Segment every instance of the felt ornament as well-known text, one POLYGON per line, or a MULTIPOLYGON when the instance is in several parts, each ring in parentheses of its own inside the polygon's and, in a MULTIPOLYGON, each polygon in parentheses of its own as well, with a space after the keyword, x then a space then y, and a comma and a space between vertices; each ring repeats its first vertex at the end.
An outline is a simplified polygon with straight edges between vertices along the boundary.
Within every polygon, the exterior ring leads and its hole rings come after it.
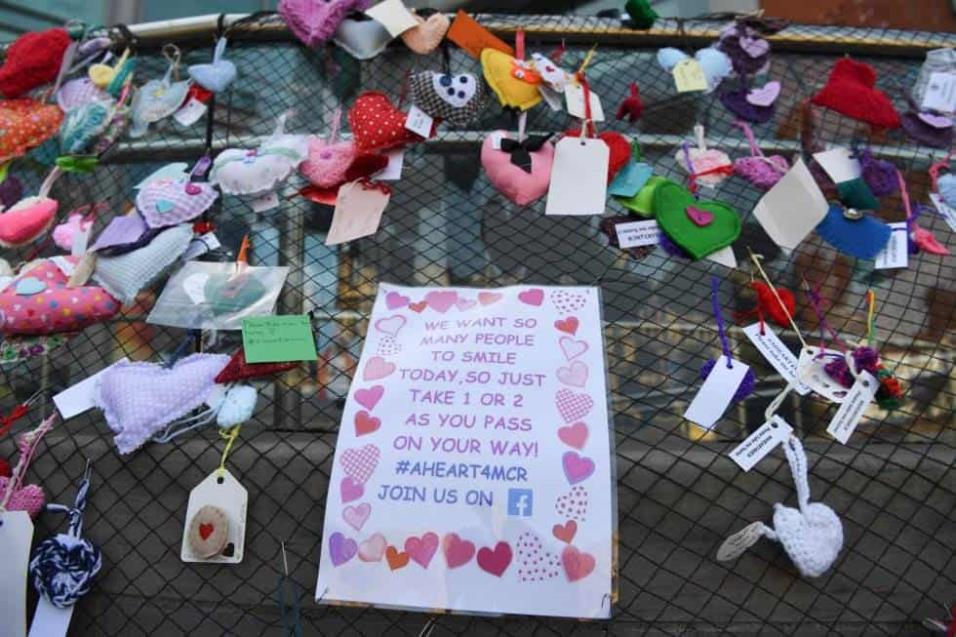
POLYGON ((87 73, 89 80, 96 86, 110 94, 118 94, 118 87, 125 83, 130 76, 134 66, 134 61, 130 59, 131 50, 127 47, 122 54, 112 66, 107 63, 113 55, 108 49, 103 62, 91 65, 87 73))
POLYGON ((18 460, 11 472, 10 477, 0 476, 0 510, 11 511, 25 511, 34 520, 43 509, 45 502, 45 493, 40 485, 32 484, 22 485, 28 467, 34 456, 41 440, 52 427, 57 418, 57 413, 48 417, 36 428, 19 435, 16 441, 16 446, 18 453, 18 460))
POLYGON ((859 210, 874 210, 878 208, 879 203, 866 182, 862 177, 858 177, 836 184, 839 198, 846 206, 859 210))
POLYGON ((716 187, 726 178, 733 173, 733 164, 727 154, 720 150, 708 148, 704 134, 704 127, 698 124, 693 127, 697 143, 697 147, 691 148, 686 142, 675 154, 675 160, 690 176, 690 188, 692 192, 696 192, 698 185, 716 187))
MULTIPOLYGON (((730 58, 722 52, 714 48, 706 48, 696 51, 695 58, 700 66, 708 85, 707 93, 714 91, 725 77, 729 76, 733 70, 730 58)), ((690 56, 678 49, 667 47, 659 50, 657 56, 658 63, 664 70, 671 72, 681 62, 690 56)))
POLYGON ((853 119, 868 123, 877 128, 899 128, 900 118, 889 98, 881 91, 875 88, 876 74, 873 68, 867 64, 847 58, 840 58, 835 64, 824 87, 810 100, 813 104, 826 107, 853 119))
POLYGON ((248 363, 245 358, 244 349, 240 348, 232 356, 228 363, 215 378, 215 383, 229 383, 242 380, 247 380, 276 375, 298 367, 299 362, 248 363))
POLYGON ((186 540, 193 554, 197 557, 203 559, 210 559, 222 553, 226 546, 229 536, 229 519, 226 513, 221 508, 211 505, 205 505, 200 508, 191 519, 187 527, 186 540))
POLYGON ((694 259, 700 259, 732 244, 739 236, 742 224, 739 214, 727 204, 717 201, 709 201, 697 200, 691 192, 676 184, 670 182, 658 185, 655 190, 653 206, 660 228, 671 240, 682 248, 694 259))
POLYGON ((92 228, 94 221, 94 214, 84 214, 91 207, 87 206, 73 211, 68 215, 67 220, 56 226, 51 234, 55 244, 63 250, 68 251, 72 250, 74 244, 79 234, 89 232, 92 228))
POLYGON ((776 324, 785 328, 790 326, 790 317, 795 316, 796 304, 795 297, 792 291, 776 285, 772 289, 769 285, 761 281, 754 280, 749 283, 756 295, 756 307, 750 310, 735 313, 735 318, 739 321, 747 320, 756 317, 762 318, 765 314, 776 324))
POLYGON ((741 76, 759 74, 765 72, 769 66, 770 48, 769 42, 761 37, 757 30, 745 24, 739 23, 731 23, 723 28, 719 39, 714 46, 727 55, 731 61, 734 72, 741 76))
POLYGON ((162 228, 193 220, 209 209, 218 197, 218 192, 210 183, 161 178, 152 180, 140 188, 135 199, 136 207, 149 228, 162 228))
POLYGON ((63 114, 56 105, 46 104, 30 99, 29 98, 0 100, 0 131, 4 131, 0 138, 0 163, 4 163, 21 156, 49 139, 57 133, 63 119, 63 114))
POLYGON ((646 217, 655 217, 654 201, 654 197, 657 190, 661 185, 675 183, 663 177, 653 175, 635 195, 629 198, 617 198, 620 203, 631 212, 646 217))
POLYGON ((952 119, 948 116, 928 111, 918 111, 913 109, 901 116, 901 123, 905 133, 916 142, 933 148, 948 149, 953 145, 954 135, 954 127, 952 119))
POLYGON ((75 108, 93 102, 108 102, 113 100, 110 94, 96 85, 87 77, 71 79, 64 83, 56 93, 56 101, 61 110, 66 113, 75 108))
POLYGON ((751 88, 747 82, 745 76, 742 75, 737 88, 724 91, 720 94, 720 99, 724 106, 741 119, 753 123, 766 123, 772 119, 775 111, 775 105, 781 89, 781 84, 776 81, 772 81, 759 88, 751 88))
POLYGON ((877 159, 868 147, 855 154, 861 166, 863 179, 875 197, 884 197, 894 195, 899 191, 899 185, 897 179, 897 169, 891 162, 877 159))
POLYGON ((341 21, 333 36, 333 42, 357 60, 367 60, 378 56, 394 38, 382 24, 361 13, 353 13, 341 21))
POLYGON ((492 133, 483 141, 481 151, 481 163, 492 185, 500 192, 520 206, 526 206, 540 198, 548 191, 554 155, 554 146, 549 142, 547 137, 529 137, 520 142, 505 131, 500 130, 492 133))
MULTIPOLYGON (((347 116, 357 151, 368 152, 400 147, 413 143, 424 141, 422 137, 405 128, 407 114, 395 107, 384 93, 373 91, 367 91, 357 97, 347 116)), ((433 125, 430 136, 435 134, 435 126, 433 125)))
POLYGON ((733 163, 734 174, 743 177, 756 186, 765 190, 770 188, 777 183, 790 168, 788 160, 780 155, 765 156, 757 144, 750 126, 743 122, 734 122, 743 129, 751 151, 751 156, 736 159, 733 163))
POLYGON ((223 193, 254 198, 264 196, 276 190, 295 170, 308 155, 308 141, 305 136, 286 134, 284 129, 288 113, 279 116, 276 128, 272 135, 264 139, 258 147, 253 149, 227 149, 216 157, 209 175, 209 183, 219 186, 223 193))
MULTIPOLYGON (((941 256, 949 254, 949 250, 935 238, 931 232, 919 226, 917 222, 918 217, 925 207, 921 205, 917 206, 915 211, 912 209, 906 184, 900 172, 896 169, 896 176, 907 219, 907 228, 909 232, 910 246, 910 254, 919 251, 941 256)), ((929 170, 934 187, 939 164, 936 164, 929 170)))
POLYGON ((132 251, 115 256, 101 256, 97 258, 93 279, 124 305, 132 304, 140 290, 148 285, 176 261, 188 247, 193 237, 192 227, 186 223, 163 230, 147 244, 132 251))
POLYGON ((443 120, 452 125, 464 126, 477 119, 486 106, 486 94, 484 82, 472 74, 455 74, 428 71, 412 75, 409 82, 413 103, 424 112, 433 118, 443 120))
POLYGON ((629 94, 619 105, 616 115, 616 119, 620 120, 626 118, 629 123, 633 123, 639 119, 643 113, 644 107, 640 97, 639 88, 635 82, 629 83, 629 94))
MULTIPOLYGON (((101 288, 94 286, 68 287, 69 275, 54 260, 43 259, 23 268, 20 273, 0 294, 0 330, 3 334, 28 335, 40 335, 79 331, 90 325, 109 319, 119 311, 120 305, 117 300, 101 288)), ((74 268, 79 263, 79 257, 58 257, 74 268)))
POLYGON ((502 106, 526 111, 538 104, 542 99, 538 86, 541 82, 540 76, 533 70, 532 66, 508 54, 493 48, 484 48, 481 52, 480 58, 483 74, 487 83, 498 98, 502 106))
MULTIPOLYGON (((729 341, 726 334, 724 322, 719 301, 719 289, 720 279, 714 275, 711 279, 711 292, 712 310, 717 324, 718 332, 721 343, 723 358, 722 365, 732 369, 733 361, 729 341)), ((756 379, 753 369, 748 369, 732 396, 733 403, 743 401, 753 393, 756 383, 756 379)), ((702 365, 699 372, 700 380, 705 381, 718 363, 719 358, 711 358, 702 365)))
POLYGON ((54 81, 59 73, 64 55, 72 40, 68 32, 62 28, 54 28, 43 31, 26 33, 18 37, 7 49, 5 61, 0 68, 0 92, 7 99, 18 97, 37 87, 54 81))
POLYGON ((425 18, 420 15, 414 15, 418 25, 401 33, 401 39, 410 50, 420 55, 426 55, 436 50, 444 38, 451 24, 450 20, 443 12, 435 12, 425 18))
POLYGON ((574 75, 564 70, 552 59, 540 53, 532 53, 532 63, 534 71, 541 78, 541 83, 555 93, 564 93, 566 86, 570 83, 574 81, 574 75))
POLYGON ((641 29, 650 29, 659 16, 651 6, 648 0, 627 0, 624 8, 636 28, 641 29))
POLYGON ((9 208, 21 199, 23 195, 23 187, 20 179, 8 173, 0 184, 0 210, 9 208))
POLYGON ((166 73, 162 78, 148 81, 135 92, 131 105, 131 125, 129 133, 131 138, 138 138, 144 136, 148 131, 149 125, 157 122, 173 114, 182 105, 186 98, 191 83, 187 80, 173 82, 173 75, 178 71, 180 52, 173 46, 168 44, 169 50, 164 49, 164 55, 169 63, 166 73))
POLYGON ((890 239, 891 228, 885 223, 856 209, 833 204, 829 209, 826 216, 816 228, 816 232, 829 244, 844 253, 863 259, 873 259, 881 252, 890 239))
POLYGON ((360 11, 366 9, 368 4, 365 0, 279 0, 277 11, 295 37, 310 48, 318 48, 330 39, 350 11, 360 11))
POLYGON ((191 78, 203 88, 213 93, 219 93, 225 90, 236 79, 237 71, 234 63, 224 58, 224 54, 227 43, 226 37, 221 37, 216 41, 212 63, 195 64, 188 67, 188 72, 191 78))
MULTIPOLYGON (((630 161, 631 155, 631 146, 629 141, 622 134, 612 131, 605 131, 595 136, 602 141, 609 147, 608 174, 607 180, 609 184, 613 181, 619 171, 630 161)), ((568 137, 581 137, 582 129, 570 130, 564 134, 568 137)))

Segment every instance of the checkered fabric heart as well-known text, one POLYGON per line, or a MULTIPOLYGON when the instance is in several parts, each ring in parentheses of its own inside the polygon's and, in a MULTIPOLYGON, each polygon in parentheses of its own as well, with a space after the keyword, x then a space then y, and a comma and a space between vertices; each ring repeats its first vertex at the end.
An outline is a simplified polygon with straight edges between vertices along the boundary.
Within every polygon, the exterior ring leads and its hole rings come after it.
POLYGON ((561 389, 556 394, 555 402, 558 410, 565 423, 571 423, 585 417, 594 406, 594 402, 590 395, 581 393, 576 393, 566 389, 561 389))
POLYGON ((341 458, 341 465, 346 474, 358 483, 363 484, 371 477, 377 466, 380 455, 379 447, 369 444, 359 448, 348 449, 343 452, 341 458))
POLYGON ((441 119, 450 124, 464 126, 478 118, 487 101, 487 93, 484 81, 471 74, 461 74, 455 75, 428 71, 413 75, 409 83, 413 101, 422 111, 436 119, 441 119))
POLYGON ((155 180, 141 188, 136 198, 136 206, 148 225, 153 228, 160 228, 179 224, 196 218, 208 209, 218 197, 218 192, 211 184, 199 182, 184 183, 179 180, 155 180))

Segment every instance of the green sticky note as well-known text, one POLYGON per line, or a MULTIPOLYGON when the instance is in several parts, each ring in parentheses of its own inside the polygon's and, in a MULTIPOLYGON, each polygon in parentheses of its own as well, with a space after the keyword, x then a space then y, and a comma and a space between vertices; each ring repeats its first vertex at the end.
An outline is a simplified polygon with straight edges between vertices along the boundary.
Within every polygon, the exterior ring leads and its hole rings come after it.
POLYGON ((252 363, 299 361, 309 361, 317 359, 317 353, 309 315, 273 315, 244 318, 242 324, 243 345, 246 361, 252 363))

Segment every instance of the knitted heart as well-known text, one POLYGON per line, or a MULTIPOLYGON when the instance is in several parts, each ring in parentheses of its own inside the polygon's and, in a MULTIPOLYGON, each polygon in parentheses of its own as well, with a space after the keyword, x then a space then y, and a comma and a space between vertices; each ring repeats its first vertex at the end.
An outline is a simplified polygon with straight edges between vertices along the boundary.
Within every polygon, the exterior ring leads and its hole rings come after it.
POLYGON ((508 54, 493 48, 485 48, 481 50, 480 59, 485 80, 494 92, 503 106, 516 108, 525 111, 537 105, 542 99, 538 86, 530 81, 532 75, 524 70, 515 58, 508 54))
MULTIPOLYGON (((422 137, 405 128, 407 117, 405 113, 394 107, 386 95, 376 91, 367 91, 358 97, 348 113, 348 119, 356 148, 363 152, 393 148, 423 141, 422 137)), ((435 135, 435 126, 433 125, 430 136, 435 135)))
POLYGON ((751 101, 751 91, 745 85, 733 89, 724 91, 720 94, 719 99, 724 106, 738 117, 752 123, 766 123, 774 117, 775 107, 773 103, 766 105, 759 105, 751 101))
POLYGON ((556 555, 544 549, 543 544, 539 537, 531 531, 526 531, 519 536, 516 544, 517 550, 518 580, 522 582, 537 581, 543 581, 555 578, 560 575, 560 560, 556 555))
POLYGON ((311 137, 308 146, 308 158, 299 165, 299 172, 314 185, 323 188, 334 188, 346 182, 346 173, 356 156, 355 145, 350 141, 339 142, 332 144, 325 140, 317 137, 311 137))
POLYGON ((478 117, 485 106, 486 95, 484 82, 470 74, 461 74, 455 75, 428 71, 412 75, 409 84, 414 104, 431 117, 444 120, 450 124, 464 126, 478 117))
POLYGON ((426 19, 416 15, 415 19, 418 25, 401 33, 402 40, 409 49, 418 54, 423 55, 430 53, 439 46, 450 26, 450 19, 443 12, 435 12, 426 19))
POLYGON ((63 112, 55 105, 38 102, 31 99, 21 99, 0 100, 0 161, 5 162, 23 155, 31 149, 43 143, 57 133, 63 118, 63 112))
POLYGON ((170 179, 155 180, 140 188, 135 201, 137 209, 149 227, 160 228, 174 225, 194 219, 210 208, 218 196, 218 192, 211 184, 204 182, 194 182, 186 183, 170 179))
POLYGON ((232 357, 229 362, 219 373, 215 378, 215 382, 223 384, 237 381, 270 376, 293 369, 298 366, 299 362, 247 363, 244 355, 244 351, 241 347, 232 357))
POLYGON ((818 577, 828 570, 838 555, 843 543, 843 531, 840 519, 830 507, 818 502, 807 504, 804 512, 776 503, 773 517, 776 534, 783 547, 802 575, 809 577, 818 577))
POLYGON ((37 87, 55 80, 59 72, 63 57, 72 40, 67 30, 59 27, 42 31, 26 33, 18 37, 7 49, 6 58, 0 70, 0 92, 7 98, 15 98, 37 87))
POLYGON ((45 233, 55 218, 58 207, 58 201, 45 197, 27 197, 0 214, 0 246, 7 247, 18 247, 30 242, 45 233))
POLYGON ((735 174, 743 177, 760 188, 768 189, 777 183, 789 169, 789 163, 785 157, 778 155, 769 156, 754 156, 735 159, 733 165, 735 174))
MULTIPOLYGON (((45 502, 45 494, 43 490, 40 486, 33 484, 28 484, 18 489, 14 490, 7 505, 7 510, 14 511, 26 511, 31 518, 35 519, 43 509, 45 502)), ((5 494, 9 483, 10 478, 4 476, 0 476, 0 494, 5 494)))
POLYGON ((110 103, 93 101, 70 110, 66 115, 60 127, 59 138, 61 152, 67 155, 85 153, 100 134, 106 131, 112 120, 113 109, 110 103))
MULTIPOLYGON (((597 137, 606 143, 610 151, 608 165, 608 183, 611 183, 619 171, 630 161, 632 153, 630 142, 622 134, 612 131, 606 131, 599 134, 597 137)), ((581 131, 579 130, 566 131, 566 136, 573 137, 580 137, 581 131)))
POLYGON ((812 99, 812 103, 831 109, 848 117, 862 121, 881 128, 899 128, 900 118, 888 97, 882 92, 875 88, 876 78, 875 70, 867 64, 847 58, 840 58, 835 64, 829 76, 827 83, 812 99))
POLYGON ((361 0, 280 0, 277 8, 280 15, 294 36, 307 46, 313 48, 319 47, 331 37, 349 11, 364 9, 366 3, 361 0))
POLYGON ((927 122, 923 117, 924 114, 911 111, 904 114, 901 119, 902 127, 909 137, 921 144, 935 148, 948 149, 953 145, 955 128, 949 118, 944 118, 951 122, 949 127, 937 127, 927 122))
POLYGON ((675 184, 663 184, 657 189, 654 199, 654 207, 660 229, 673 241, 686 251, 695 259, 700 259, 720 249, 732 244, 740 234, 742 225, 739 214, 728 205, 721 202, 697 200, 687 189, 675 184), (689 206, 710 212, 714 215, 713 221, 705 226, 699 226, 689 218, 686 211, 689 206))
POLYGON ((524 206, 536 201, 548 191, 554 155, 554 146, 549 142, 545 142, 539 150, 529 152, 531 159, 531 173, 527 172, 511 162, 511 154, 495 148, 495 139, 514 139, 507 131, 499 130, 486 137, 481 147, 481 162, 492 185, 500 192, 519 205, 524 206))
POLYGON ((82 77, 65 82, 57 92, 56 97, 57 104, 64 113, 72 109, 94 101, 109 102, 112 98, 107 92, 97 86, 88 77, 82 77))

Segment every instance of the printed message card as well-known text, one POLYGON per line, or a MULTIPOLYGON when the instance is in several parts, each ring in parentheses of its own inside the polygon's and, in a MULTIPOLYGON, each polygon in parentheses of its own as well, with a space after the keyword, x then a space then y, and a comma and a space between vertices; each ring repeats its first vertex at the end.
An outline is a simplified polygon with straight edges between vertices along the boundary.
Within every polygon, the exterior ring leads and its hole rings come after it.
POLYGON ((353 602, 410 608, 601 618, 610 616, 612 593, 613 490, 599 291, 593 287, 417 288, 381 285, 374 305, 362 354, 344 409, 328 493, 316 598, 324 603, 353 602))

